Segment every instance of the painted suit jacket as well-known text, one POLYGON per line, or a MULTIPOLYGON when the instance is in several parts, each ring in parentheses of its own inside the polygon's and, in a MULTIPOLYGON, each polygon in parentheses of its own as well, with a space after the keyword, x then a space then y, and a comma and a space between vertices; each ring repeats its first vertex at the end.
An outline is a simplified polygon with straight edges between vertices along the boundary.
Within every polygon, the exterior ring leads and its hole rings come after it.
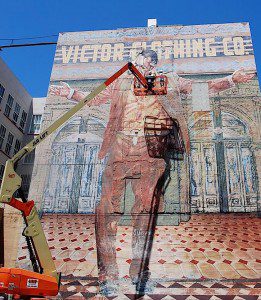
MULTIPOLYGON (((105 131, 101 148, 99 154, 100 159, 104 158, 112 149, 116 136, 116 132, 123 130, 122 125, 122 120, 126 102, 125 100, 129 93, 133 93, 132 88, 133 76, 125 75, 106 88, 106 90, 92 100, 89 105, 100 105, 111 101, 109 119, 105 131)), ((181 94, 190 94, 192 90, 192 86, 193 80, 183 78, 174 73, 172 73, 167 75, 169 83, 168 84, 168 90, 167 95, 161 96, 154 96, 161 104, 169 116, 177 120, 180 126, 182 135, 185 145, 186 152, 188 153, 190 148, 188 128, 181 99, 181 94)), ((231 79, 231 75, 226 77, 208 81, 209 89, 210 93, 215 93, 230 88, 234 85, 231 79)))

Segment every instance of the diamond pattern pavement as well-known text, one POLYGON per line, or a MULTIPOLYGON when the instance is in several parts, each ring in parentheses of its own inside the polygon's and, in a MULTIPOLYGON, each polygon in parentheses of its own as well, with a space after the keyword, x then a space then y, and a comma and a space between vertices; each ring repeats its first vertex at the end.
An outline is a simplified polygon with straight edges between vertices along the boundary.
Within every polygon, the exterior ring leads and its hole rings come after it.
MULTIPOLYGON (((178 226, 160 226, 156 228, 150 263, 151 279, 157 282, 153 294, 139 299, 196 299, 200 300, 211 299, 257 299, 261 292, 261 266, 260 219, 254 215, 248 214, 196 214, 191 216, 191 220, 183 223, 178 226)), ((61 294, 64 299, 107 299, 99 296, 99 292, 94 225, 94 215, 44 215, 42 220, 50 248, 57 267, 63 275, 61 294)), ((118 226, 116 247, 117 261, 120 270, 121 286, 122 290, 121 295, 113 299, 136 299, 134 288, 130 283, 129 276, 129 268, 132 257, 131 246, 132 226, 118 226)), ((20 267, 29 268, 27 247, 22 241, 19 254, 18 261, 20 267)))

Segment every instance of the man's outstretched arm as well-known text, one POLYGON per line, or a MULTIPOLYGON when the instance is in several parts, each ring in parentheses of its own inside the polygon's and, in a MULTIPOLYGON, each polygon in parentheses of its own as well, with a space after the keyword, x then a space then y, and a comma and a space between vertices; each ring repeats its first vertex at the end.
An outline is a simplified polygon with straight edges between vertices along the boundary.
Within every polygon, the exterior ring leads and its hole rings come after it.
MULTIPOLYGON (((207 81, 209 86, 209 89, 210 93, 216 93, 233 87, 235 84, 240 83, 245 83, 250 81, 255 75, 255 73, 247 73, 242 69, 238 69, 240 70, 235 71, 232 75, 221 78, 211 80, 207 81)), ((192 80, 179 77, 178 80, 179 84, 180 92, 184 94, 191 94, 192 90, 192 85, 194 81, 192 80)))
MULTIPOLYGON (((54 95, 62 97, 74 102, 79 102, 82 100, 89 94, 79 90, 71 88, 69 84, 65 82, 61 82, 61 85, 51 85, 49 89, 49 94, 54 95)), ((94 105, 95 106, 100 105, 106 103, 112 99, 115 95, 117 83, 112 83, 111 85, 107 87, 107 88, 94 98, 91 101, 88 105, 90 106, 94 105)))
POLYGON ((65 82, 61 82, 61 84, 59 85, 51 85, 49 89, 49 94, 59 96, 75 102, 79 102, 84 99, 87 95, 88 94, 81 91, 78 91, 74 89, 71 88, 69 84, 65 82))
POLYGON ((221 78, 216 79, 208 81, 209 89, 210 92, 214 93, 222 91, 232 87, 239 83, 246 83, 250 81, 255 75, 255 73, 249 73, 251 74, 246 73, 243 69, 238 69, 240 70, 236 70, 232 75, 221 78))

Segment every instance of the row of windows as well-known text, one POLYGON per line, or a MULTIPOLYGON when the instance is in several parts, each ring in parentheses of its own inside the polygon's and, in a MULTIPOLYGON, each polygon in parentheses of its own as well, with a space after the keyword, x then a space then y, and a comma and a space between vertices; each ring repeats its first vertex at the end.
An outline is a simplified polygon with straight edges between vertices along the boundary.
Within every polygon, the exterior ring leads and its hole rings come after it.
MULTIPOLYGON (((13 106, 14 102, 14 98, 10 95, 9 94, 7 101, 4 113, 8 118, 12 118, 10 117, 13 106)), ((13 121, 17 124, 21 110, 21 106, 17 103, 15 103, 15 104, 12 116, 13 121)), ((20 121, 18 125, 22 130, 24 130, 26 122, 27 117, 27 113, 23 110, 22 111, 20 121)))
MULTIPOLYGON (((0 165, 0 188, 1 186, 3 177, 4 171, 5 166, 1 164, 0 165)), ((1 209, 1 205, 0 207, 1 209)))
MULTIPOLYGON (((5 116, 9 117, 7 118, 12 118, 13 122, 19 126, 22 130, 24 130, 26 122, 27 117, 27 113, 24 110, 21 110, 21 106, 16 102, 15 102, 13 97, 9 94, 6 105, 4 111, 5 116), (19 118, 21 112, 21 115, 20 121, 19 123, 19 118), (13 113, 11 116, 11 112, 13 108, 13 113)), ((5 89, 0 83, 0 104, 4 96, 5 89)))
POLYGON ((3 178, 4 170, 5 166, 1 164, 0 165, 0 184, 3 178))
POLYGON ((30 127, 29 133, 37 134, 40 133, 40 129, 42 120, 42 115, 33 115, 33 116, 30 127))
POLYGON ((10 131, 7 135, 7 131, 5 126, 1 125, 0 126, 0 149, 5 152, 8 156, 14 155, 19 151, 21 147, 21 143, 17 138, 16 141, 13 134, 10 131), (13 149, 13 154, 12 151, 12 147, 13 149), (15 141, 14 143, 14 139, 15 141))
POLYGON ((21 186, 24 193, 25 197, 29 197, 28 196, 30 185, 31 179, 31 175, 27 174, 23 174, 25 175, 21 175, 22 181, 22 186, 21 186))
POLYGON ((24 159, 23 163, 26 164, 33 164, 34 162, 35 155, 35 151, 33 149, 33 151, 25 156, 24 159))
POLYGON ((4 95, 5 89, 0 83, 0 104, 2 100, 4 95))

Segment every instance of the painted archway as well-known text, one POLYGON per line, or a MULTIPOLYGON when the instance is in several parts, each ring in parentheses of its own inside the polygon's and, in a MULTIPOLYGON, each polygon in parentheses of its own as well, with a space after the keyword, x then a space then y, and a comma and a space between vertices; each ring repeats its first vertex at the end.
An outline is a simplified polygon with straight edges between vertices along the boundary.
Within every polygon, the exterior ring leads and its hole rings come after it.
POLYGON ((58 213, 93 213, 96 205, 100 201, 101 185, 101 179, 104 166, 104 160, 98 160, 98 154, 102 141, 102 136, 105 126, 104 122, 94 116, 89 116, 88 118, 78 117, 74 118, 59 131, 54 140, 52 146, 52 155, 47 182, 44 194, 44 205, 43 209, 45 212, 58 213))
POLYGON ((248 123, 240 117, 230 112, 223 112, 220 113, 222 127, 213 126, 213 113, 207 113, 203 114, 192 122, 190 129, 192 146, 191 155, 190 173, 191 173, 190 181, 192 201, 192 211, 197 212, 226 212, 224 211, 236 212, 257 211, 257 184, 256 169, 254 155, 251 145, 252 145, 251 133, 248 123))

